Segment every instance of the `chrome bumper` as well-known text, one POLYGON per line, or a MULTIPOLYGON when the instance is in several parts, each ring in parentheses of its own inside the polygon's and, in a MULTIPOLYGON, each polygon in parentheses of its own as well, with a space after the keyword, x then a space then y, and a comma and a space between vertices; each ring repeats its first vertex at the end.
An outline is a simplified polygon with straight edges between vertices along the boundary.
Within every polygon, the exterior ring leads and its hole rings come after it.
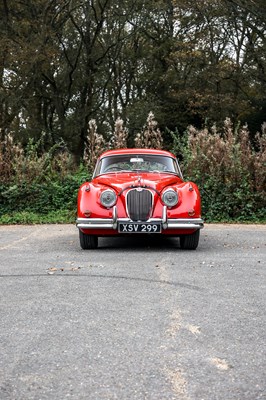
MULTIPOLYGON (((80 229, 96 230, 99 229, 112 229, 116 230, 118 226, 118 223, 135 223, 128 218, 117 218, 117 210, 115 206, 113 209, 113 217, 109 219, 104 218, 77 218, 76 222, 76 226, 80 229)), ((161 223, 164 230, 173 229, 202 229, 204 225, 202 218, 171 219, 167 219, 167 210, 164 206, 163 212, 163 216, 161 219, 157 218, 151 218, 144 223, 161 223)))

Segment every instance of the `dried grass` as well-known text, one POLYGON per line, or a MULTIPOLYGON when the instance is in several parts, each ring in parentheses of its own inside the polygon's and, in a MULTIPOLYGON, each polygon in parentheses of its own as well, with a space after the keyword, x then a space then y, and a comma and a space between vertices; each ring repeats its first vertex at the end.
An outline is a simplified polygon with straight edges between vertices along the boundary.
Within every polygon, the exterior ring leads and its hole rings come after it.
POLYGON ((158 127, 158 123, 155 119, 153 112, 151 111, 148 115, 147 122, 146 120, 146 125, 141 133, 138 133, 134 139, 136 148, 147 148, 162 149, 163 145, 163 140, 161 132, 159 128, 158 127))

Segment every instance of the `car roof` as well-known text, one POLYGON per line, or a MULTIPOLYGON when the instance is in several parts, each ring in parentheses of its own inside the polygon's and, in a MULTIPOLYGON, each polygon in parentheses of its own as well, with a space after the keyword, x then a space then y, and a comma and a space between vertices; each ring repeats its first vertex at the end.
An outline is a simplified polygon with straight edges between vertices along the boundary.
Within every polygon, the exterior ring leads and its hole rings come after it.
POLYGON ((107 156, 122 155, 130 154, 135 155, 136 154, 155 155, 167 156, 169 157, 176 158, 173 154, 167 151, 163 150, 154 149, 136 148, 125 148, 123 149, 109 150, 101 154, 100 158, 109 157, 107 156))

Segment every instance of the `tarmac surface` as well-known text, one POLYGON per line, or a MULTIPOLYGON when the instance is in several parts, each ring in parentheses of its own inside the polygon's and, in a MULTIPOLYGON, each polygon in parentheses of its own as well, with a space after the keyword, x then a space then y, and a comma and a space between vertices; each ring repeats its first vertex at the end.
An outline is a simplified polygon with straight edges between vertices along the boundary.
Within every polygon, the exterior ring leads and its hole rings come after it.
POLYGON ((34 226, 0 226, 0 400, 60 400, 65 399, 108 400, 257 400, 266 398, 266 225, 206 225, 201 232, 200 244, 196 251, 180 250, 178 239, 132 237, 120 238, 99 238, 99 249, 85 251, 80 249, 77 228, 73 225, 38 225, 34 226))

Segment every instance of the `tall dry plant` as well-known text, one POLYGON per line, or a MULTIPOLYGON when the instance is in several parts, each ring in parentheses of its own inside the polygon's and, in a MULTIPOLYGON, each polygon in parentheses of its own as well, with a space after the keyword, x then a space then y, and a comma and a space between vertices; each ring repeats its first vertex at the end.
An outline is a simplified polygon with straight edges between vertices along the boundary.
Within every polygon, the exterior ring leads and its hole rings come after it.
POLYGON ((159 128, 158 127, 158 123, 155 119, 153 112, 151 111, 148 115, 147 121, 143 131, 142 132, 137 134, 134 140, 135 142, 135 147, 138 148, 147 148, 162 149, 163 144, 163 140, 162 135, 159 128))
POLYGON ((20 165, 22 164, 25 156, 24 151, 21 144, 15 144, 13 138, 12 134, 9 133, 1 143, 0 141, 0 172, 1 170, 0 179, 0 183, 6 183, 12 181, 18 170, 20 165))
POLYGON ((94 167, 98 157, 106 148, 106 143, 102 135, 97 133, 97 126, 96 121, 95 119, 91 119, 88 124, 87 134, 84 151, 83 158, 83 160, 90 170, 93 170, 94 167))
POLYGON ((127 148, 128 131, 124 126, 124 122, 121 118, 117 118, 117 119, 115 122, 114 134, 112 138, 111 145, 112 148, 118 149, 127 148))
MULTIPOLYGON (((206 128, 199 130, 192 126, 188 126, 188 142, 189 156, 187 168, 187 172, 190 173, 198 171, 201 180, 211 175, 218 175, 224 184, 236 179, 239 173, 239 169, 243 171, 242 164, 243 159, 246 158, 246 163, 249 162, 252 154, 247 130, 244 126, 237 135, 234 131, 232 123, 230 119, 226 119, 224 122, 224 128, 223 132, 218 133, 216 126, 213 126, 210 131, 206 128)), ((243 167, 246 168, 246 164, 243 167)))
POLYGON ((261 128, 262 134, 258 133, 256 135, 255 140, 256 138, 256 143, 258 150, 256 154, 255 155, 254 166, 255 186, 257 190, 263 194, 265 194, 264 195, 266 199, 266 122, 264 122, 261 128))
POLYGON ((265 132, 258 133, 256 137, 257 143, 257 151, 252 146, 247 125, 234 128, 231 120, 228 117, 224 122, 223 131, 218 132, 214 125, 209 131, 207 128, 199 130, 192 126, 188 127, 188 139, 186 163, 186 174, 197 181, 201 189, 206 193, 205 204, 207 204, 208 212, 212 208, 214 216, 220 215, 226 218, 248 218, 259 212, 263 213, 263 207, 265 207, 266 191, 265 179, 266 173, 266 139, 265 132))
POLYGON ((42 138, 35 144, 31 138, 24 149, 20 143, 15 143, 13 139, 12 134, 8 134, 0 144, 0 169, 1 173, 0 178, 0 182, 6 184, 19 184, 23 182, 29 183, 33 182, 51 180, 53 177, 62 178, 75 169, 73 158, 67 150, 63 142, 58 143, 53 146, 45 153, 41 153, 39 149, 43 147, 42 138))

